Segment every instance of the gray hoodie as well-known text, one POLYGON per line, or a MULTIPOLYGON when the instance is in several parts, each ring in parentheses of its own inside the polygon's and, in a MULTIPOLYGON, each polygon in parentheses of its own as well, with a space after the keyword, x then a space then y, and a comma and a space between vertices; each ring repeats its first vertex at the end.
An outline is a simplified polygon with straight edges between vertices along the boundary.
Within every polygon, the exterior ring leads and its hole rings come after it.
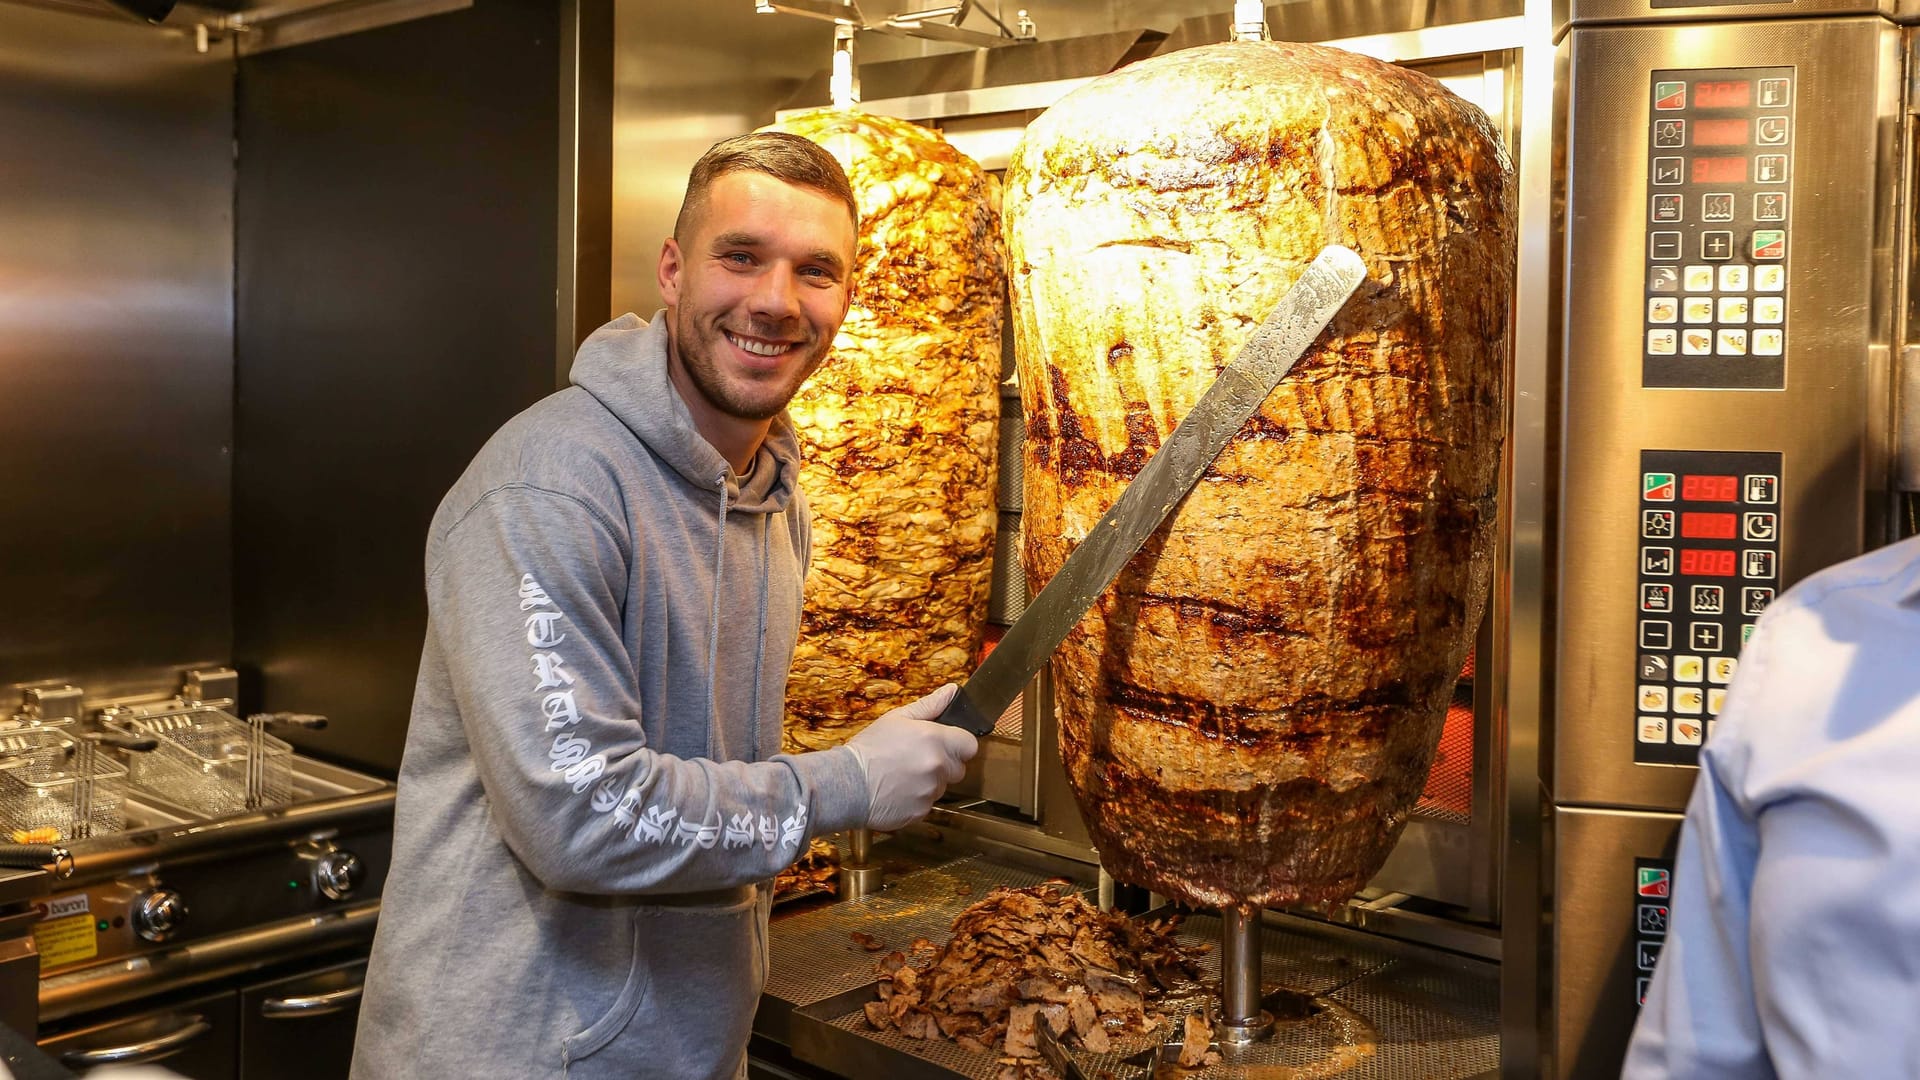
POLYGON ((579 350, 570 386, 511 420, 490 440, 438 508, 427 543, 428 629, 399 782, 394 850, 360 1018, 353 1073, 356 1080, 737 1077, 766 969, 767 880, 802 854, 811 836, 864 824, 868 792, 850 750, 777 755, 810 536, 792 427, 779 417, 744 484, 696 430, 667 373, 665 320, 625 316, 598 330, 579 350))

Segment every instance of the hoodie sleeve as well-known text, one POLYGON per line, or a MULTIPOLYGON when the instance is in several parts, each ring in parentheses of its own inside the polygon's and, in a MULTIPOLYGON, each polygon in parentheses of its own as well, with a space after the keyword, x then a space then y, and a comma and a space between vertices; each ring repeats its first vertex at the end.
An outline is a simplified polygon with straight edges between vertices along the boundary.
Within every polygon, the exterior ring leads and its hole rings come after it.
MULTIPOLYGON (((521 484, 492 490, 448 530, 427 580, 433 634, 447 664, 456 704, 493 820, 516 857, 551 890, 599 894, 673 893, 717 889, 768 879, 803 853, 811 836, 864 824, 868 800, 859 765, 845 747, 748 763, 676 758, 647 747, 634 688, 640 683, 621 636, 632 546, 587 504, 566 495, 521 484)), ((683 722, 705 725, 696 707, 683 722)))

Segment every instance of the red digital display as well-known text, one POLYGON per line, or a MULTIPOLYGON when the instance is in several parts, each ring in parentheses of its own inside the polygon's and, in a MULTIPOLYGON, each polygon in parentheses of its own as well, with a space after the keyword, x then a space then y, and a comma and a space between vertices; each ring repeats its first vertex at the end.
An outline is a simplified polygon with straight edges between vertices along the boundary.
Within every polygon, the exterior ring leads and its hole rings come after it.
POLYGON ((1682 476, 1682 500, 1692 502, 1737 502, 1739 498, 1739 483, 1737 477, 1728 475, 1696 475, 1688 474, 1682 476))
POLYGON ((1743 157, 1696 157, 1692 160, 1691 181, 1696 184, 1710 183, 1715 184, 1744 183, 1747 178, 1747 159, 1743 157))
POLYGON ((1689 538, 1733 539, 1737 534, 1737 519, 1734 513, 1713 513, 1687 512, 1681 514, 1681 537, 1689 538))
POLYGON ((1698 119, 1694 121, 1693 143, 1698 146, 1746 146, 1749 140, 1749 124, 1745 118, 1729 119, 1698 119))
POLYGON ((1752 83, 1748 81, 1703 81, 1694 84, 1694 104, 1696 108, 1747 108, 1751 102, 1752 83))
POLYGON ((1683 549, 1679 550, 1680 562, 1680 574, 1686 576, 1715 577, 1735 577, 1736 552, 1729 550, 1683 549))

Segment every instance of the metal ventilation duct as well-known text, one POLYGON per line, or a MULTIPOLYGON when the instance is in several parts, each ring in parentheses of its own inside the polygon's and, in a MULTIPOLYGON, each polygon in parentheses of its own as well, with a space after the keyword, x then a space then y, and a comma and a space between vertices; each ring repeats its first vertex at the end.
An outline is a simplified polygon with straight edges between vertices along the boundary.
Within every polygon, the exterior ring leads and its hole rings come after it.
MULTIPOLYGON (((859 65, 861 97, 866 103, 1098 76, 1155 53, 1167 35, 1159 31, 1129 30, 1050 41, 1024 41, 1014 45, 859 65)), ((782 109, 794 109, 829 104, 829 72, 822 68, 799 87, 782 109)))

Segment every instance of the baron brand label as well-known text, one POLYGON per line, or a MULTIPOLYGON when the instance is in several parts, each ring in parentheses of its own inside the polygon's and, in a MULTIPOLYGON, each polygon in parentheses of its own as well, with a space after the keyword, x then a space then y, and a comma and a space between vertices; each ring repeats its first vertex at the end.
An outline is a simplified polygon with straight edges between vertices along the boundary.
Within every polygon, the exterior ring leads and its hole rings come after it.
POLYGON ((57 919, 90 912, 89 900, 87 894, 80 893, 53 898, 46 902, 46 919, 57 919))
POLYGON ((98 949, 96 933, 87 895, 81 893, 51 898, 43 904, 47 915, 32 930, 43 971, 91 959, 97 955, 98 949))

